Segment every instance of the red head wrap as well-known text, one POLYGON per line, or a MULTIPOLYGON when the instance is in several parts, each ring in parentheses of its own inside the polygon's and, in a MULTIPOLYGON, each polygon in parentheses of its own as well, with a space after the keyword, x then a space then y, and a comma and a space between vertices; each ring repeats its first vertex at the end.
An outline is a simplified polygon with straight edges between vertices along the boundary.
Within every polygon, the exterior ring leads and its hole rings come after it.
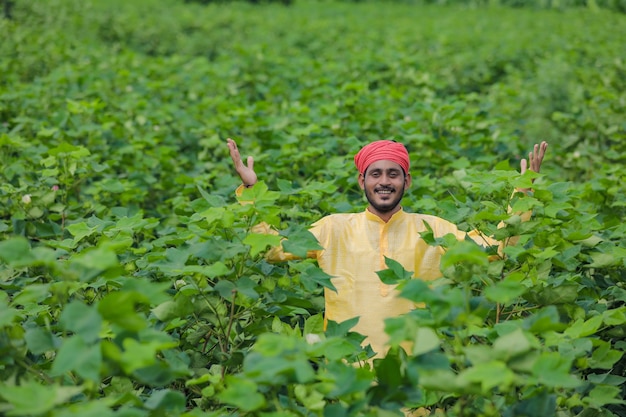
POLYGON ((404 170, 406 174, 408 174, 410 165, 409 156, 405 146, 397 142, 389 140, 379 140, 371 143, 363 147, 354 157, 354 161, 359 173, 363 174, 369 165, 380 160, 388 160, 399 164, 404 170))

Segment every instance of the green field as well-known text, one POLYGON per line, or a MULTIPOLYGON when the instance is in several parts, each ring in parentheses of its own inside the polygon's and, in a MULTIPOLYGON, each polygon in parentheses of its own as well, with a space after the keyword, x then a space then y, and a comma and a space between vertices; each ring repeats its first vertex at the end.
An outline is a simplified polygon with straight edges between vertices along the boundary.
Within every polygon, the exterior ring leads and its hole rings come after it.
POLYGON ((402 416, 402 409, 417 408, 428 416, 626 416, 626 239, 626 172, 626 19, 619 2, 508 5, 465 3, 295 1, 292 5, 233 3, 198 4, 181 1, 15 0, 11 18, 0 18, 0 415, 53 417, 164 416, 402 416), (323 331, 323 288, 333 281, 309 260, 270 265, 262 255, 281 238, 251 231, 262 220, 280 231, 290 252, 303 255, 313 243, 306 228, 329 213, 361 211, 366 206, 351 159, 360 146, 378 138, 405 142, 412 158, 413 184, 402 203, 406 210, 437 215, 456 223, 463 230, 477 229, 500 238, 519 236, 519 244, 506 248, 506 257, 490 263, 463 245, 451 245, 444 277, 431 287, 406 282, 404 296, 427 307, 388 323, 393 345, 409 339, 417 346, 409 353, 396 349, 372 366, 355 367, 369 356, 349 323, 333 323, 323 331), (252 155, 262 183, 243 194, 253 205, 241 205, 233 193, 239 182, 226 148, 226 137, 235 139, 245 156, 252 155), (518 175, 519 162, 537 141, 551 144, 531 197, 510 199, 514 187, 530 185, 532 174, 518 175), (510 202, 514 212, 533 210, 532 220, 522 223, 507 210, 510 202), (307 333, 318 336, 318 342, 307 343, 307 333))

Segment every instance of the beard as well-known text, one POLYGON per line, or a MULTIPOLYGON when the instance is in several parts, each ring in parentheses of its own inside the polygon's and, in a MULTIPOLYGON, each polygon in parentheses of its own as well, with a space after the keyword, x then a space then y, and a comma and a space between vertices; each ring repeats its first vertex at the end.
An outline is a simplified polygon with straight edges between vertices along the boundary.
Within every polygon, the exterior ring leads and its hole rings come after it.
POLYGON ((400 189, 392 188, 388 188, 380 187, 370 192, 366 187, 365 191, 365 195, 370 205, 376 210, 381 213, 387 213, 393 211, 400 203, 403 197, 404 191, 405 189, 403 185, 400 189), (380 190, 391 190, 392 192, 393 198, 382 202, 376 201, 376 191, 380 190))

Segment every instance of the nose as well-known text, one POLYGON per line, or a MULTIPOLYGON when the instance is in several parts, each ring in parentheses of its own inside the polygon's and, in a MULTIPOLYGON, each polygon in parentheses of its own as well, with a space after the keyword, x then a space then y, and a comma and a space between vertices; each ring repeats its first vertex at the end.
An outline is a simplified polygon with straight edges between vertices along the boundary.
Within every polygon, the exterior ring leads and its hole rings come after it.
POLYGON ((391 183, 391 179, 389 175, 385 174, 382 174, 380 178, 380 184, 383 185, 390 185, 391 183))

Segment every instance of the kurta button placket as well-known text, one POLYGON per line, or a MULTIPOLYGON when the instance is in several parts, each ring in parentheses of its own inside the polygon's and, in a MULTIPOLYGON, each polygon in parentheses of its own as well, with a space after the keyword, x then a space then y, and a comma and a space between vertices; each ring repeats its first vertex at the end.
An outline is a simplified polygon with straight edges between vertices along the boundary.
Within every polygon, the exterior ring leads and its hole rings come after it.
MULTIPOLYGON (((381 222, 379 230, 380 252, 379 251, 380 270, 386 269, 385 256, 388 256, 388 227, 389 223, 381 222)), ((381 281, 379 285, 379 291, 381 296, 384 297, 388 296, 389 292, 389 286, 381 281)))

